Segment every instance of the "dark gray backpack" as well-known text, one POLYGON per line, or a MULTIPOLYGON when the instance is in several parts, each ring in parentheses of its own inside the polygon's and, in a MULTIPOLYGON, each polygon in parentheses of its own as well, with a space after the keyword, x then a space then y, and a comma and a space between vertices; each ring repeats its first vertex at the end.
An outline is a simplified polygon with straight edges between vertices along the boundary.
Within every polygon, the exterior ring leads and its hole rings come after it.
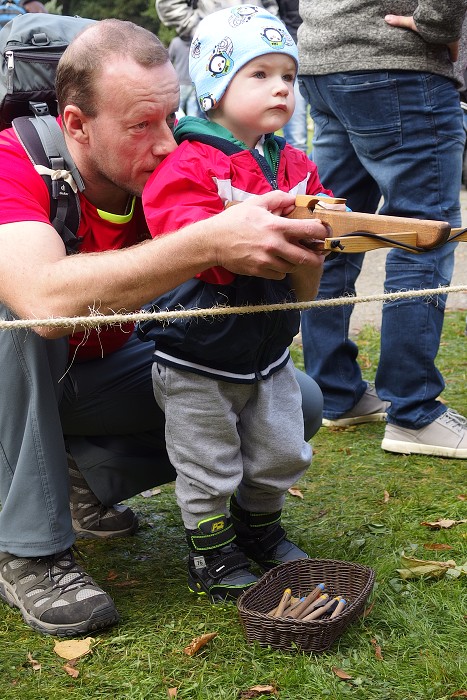
MULTIPOLYGON (((78 190, 84 190, 84 184, 66 146, 62 132, 56 121, 57 109, 55 90, 55 75, 58 61, 71 40, 94 20, 41 13, 31 13, 17 16, 0 30, 0 128, 13 126, 23 146, 34 164, 44 166, 52 171, 64 170, 70 172, 78 190)), ((80 209, 78 195, 65 179, 53 180, 50 175, 41 173, 48 187, 51 201, 51 223, 61 236, 69 253, 76 251, 80 241, 77 237, 80 219, 80 209)))

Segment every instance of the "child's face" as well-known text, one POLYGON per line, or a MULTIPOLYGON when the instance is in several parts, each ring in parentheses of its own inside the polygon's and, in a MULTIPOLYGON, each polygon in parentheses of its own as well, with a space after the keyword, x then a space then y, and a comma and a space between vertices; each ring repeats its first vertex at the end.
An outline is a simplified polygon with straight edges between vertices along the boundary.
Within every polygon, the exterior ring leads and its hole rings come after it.
POLYGON ((233 78, 219 104, 209 115, 211 120, 228 128, 236 138, 253 148, 262 134, 274 132, 282 128, 290 119, 295 108, 294 83, 296 72, 296 64, 289 55, 279 54, 267 54, 256 58, 247 63, 233 78))

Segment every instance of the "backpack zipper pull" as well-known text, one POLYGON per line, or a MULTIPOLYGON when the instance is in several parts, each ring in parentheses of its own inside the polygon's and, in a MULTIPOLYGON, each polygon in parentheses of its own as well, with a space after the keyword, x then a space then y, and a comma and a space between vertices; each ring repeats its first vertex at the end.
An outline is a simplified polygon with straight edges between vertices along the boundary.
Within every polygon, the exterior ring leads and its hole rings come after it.
POLYGON ((13 84, 14 62, 14 54, 11 50, 5 52, 5 56, 7 61, 7 90, 8 94, 13 93, 13 84))

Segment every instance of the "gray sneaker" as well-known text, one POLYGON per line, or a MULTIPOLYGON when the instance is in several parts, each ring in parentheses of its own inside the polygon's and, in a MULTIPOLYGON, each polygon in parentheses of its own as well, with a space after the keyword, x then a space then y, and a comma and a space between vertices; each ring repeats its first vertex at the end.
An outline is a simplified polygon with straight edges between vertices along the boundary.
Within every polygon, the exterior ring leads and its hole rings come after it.
POLYGON ((386 425, 384 437, 381 445, 382 449, 391 452, 406 454, 419 454, 461 459, 467 459, 467 419, 453 409, 448 409, 441 416, 426 426, 418 430, 413 430, 390 424, 386 425))
POLYGON ((373 385, 367 382, 367 388, 358 403, 350 410, 337 419, 322 419, 322 425, 328 427, 342 427, 371 422, 378 422, 385 421, 390 402, 383 401, 379 398, 373 385))
POLYGON ((138 529, 138 519, 134 512, 128 507, 120 504, 108 507, 103 504, 92 491, 71 457, 69 455, 68 460, 70 487, 69 495, 73 529, 78 537, 89 539, 104 539, 132 535, 138 529))
POLYGON ((59 554, 35 558, 24 558, 0 552, 0 598, 12 607, 17 607, 28 625, 42 633, 60 636, 74 636, 78 634, 85 634, 115 624, 119 618, 112 599, 77 565, 71 549, 59 554))

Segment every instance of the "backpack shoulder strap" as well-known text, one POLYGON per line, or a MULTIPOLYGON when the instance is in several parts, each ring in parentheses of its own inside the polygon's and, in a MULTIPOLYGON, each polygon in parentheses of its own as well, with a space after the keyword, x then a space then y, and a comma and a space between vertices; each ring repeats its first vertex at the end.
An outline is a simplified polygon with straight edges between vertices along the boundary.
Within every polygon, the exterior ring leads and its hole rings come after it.
POLYGON ((84 191, 84 183, 78 170, 72 159, 67 147, 61 130, 55 118, 46 113, 40 116, 28 117, 20 117, 13 120, 13 127, 22 145, 28 154, 36 170, 43 178, 49 191, 50 201, 50 221, 61 237, 65 245, 67 254, 76 252, 81 239, 77 235, 80 223, 81 213, 78 191, 84 191))

